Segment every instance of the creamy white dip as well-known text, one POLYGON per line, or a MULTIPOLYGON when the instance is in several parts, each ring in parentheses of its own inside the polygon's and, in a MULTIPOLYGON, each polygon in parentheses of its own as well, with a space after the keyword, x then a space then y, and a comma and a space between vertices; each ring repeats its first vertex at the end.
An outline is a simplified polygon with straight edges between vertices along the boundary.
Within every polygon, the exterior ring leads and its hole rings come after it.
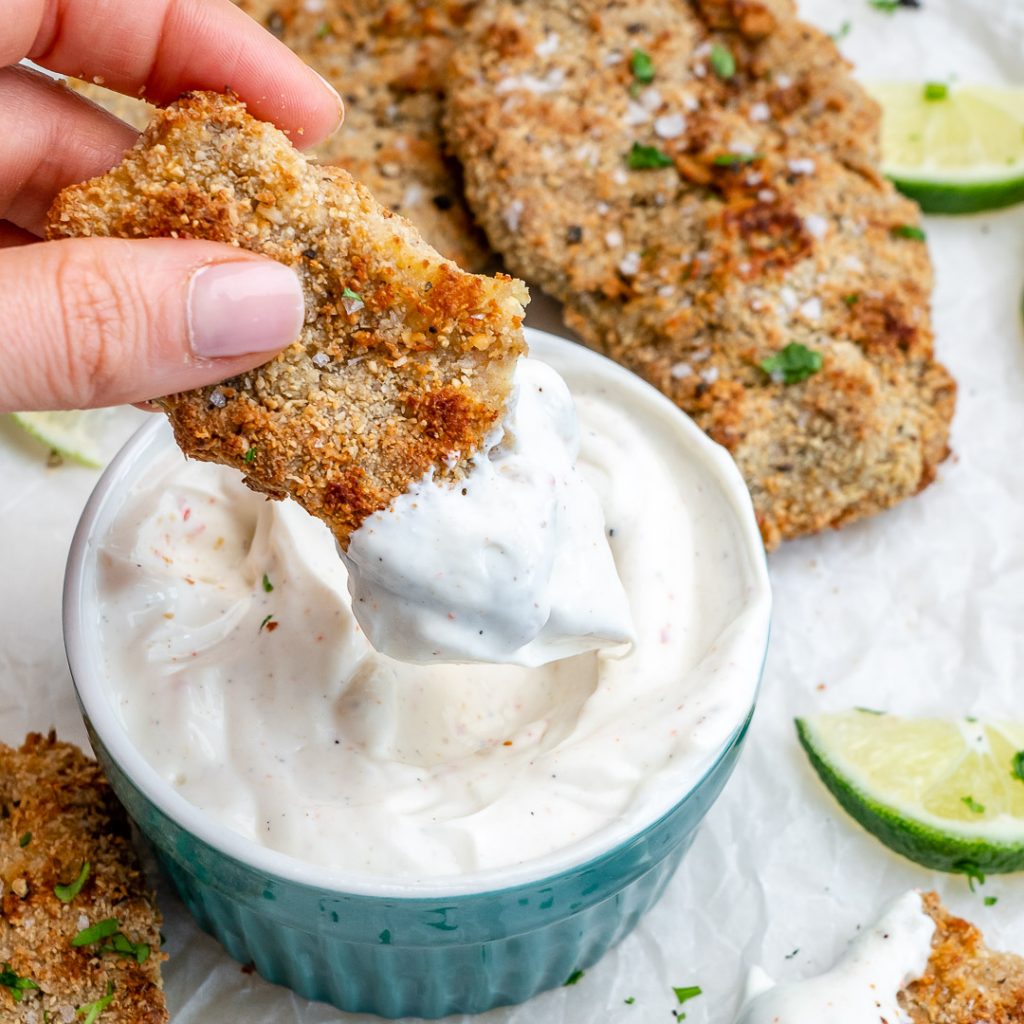
POLYGON ((876 924, 852 941, 847 952, 831 970, 817 977, 776 985, 759 967, 752 968, 745 1001, 736 1024, 877 1024, 881 1020, 893 1024, 910 1024, 911 1017, 900 1008, 897 998, 899 992, 908 982, 923 976, 930 955, 935 923, 924 911, 920 893, 911 890, 894 902, 876 924))
POLYGON ((101 543, 96 586, 107 683, 113 704, 141 753, 183 796, 244 837, 315 864, 398 880, 450 877, 523 863, 559 851, 585 851, 623 839, 673 805, 702 776, 751 707, 767 639, 769 604, 766 572, 743 485, 727 458, 652 390, 591 353, 568 345, 541 349, 570 385, 580 417, 580 473, 599 497, 612 555, 631 607, 636 642, 584 653, 533 668, 510 665, 411 665, 375 652, 352 615, 346 573, 327 528, 291 503, 268 502, 245 489, 229 469, 186 462, 170 442, 140 470, 101 543))
POLYGON ((578 423, 571 395, 560 375, 540 361, 527 358, 519 360, 509 412, 464 479, 454 486, 427 477, 384 509, 367 518, 352 535, 345 559, 355 617, 376 651, 409 662, 475 662, 538 665, 634 638, 628 604, 609 549, 601 505, 575 465, 580 444, 578 423))

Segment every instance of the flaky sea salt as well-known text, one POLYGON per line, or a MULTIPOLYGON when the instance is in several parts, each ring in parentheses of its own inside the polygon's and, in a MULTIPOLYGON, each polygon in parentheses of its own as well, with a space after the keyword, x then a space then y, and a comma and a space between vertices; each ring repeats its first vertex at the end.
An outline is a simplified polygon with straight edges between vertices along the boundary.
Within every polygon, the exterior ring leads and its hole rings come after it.
POLYGON ((804 225, 809 234, 816 239, 822 239, 827 232, 828 226, 828 222, 825 218, 815 214, 809 214, 804 219, 804 225))
POLYGON ((521 217, 525 207, 522 199, 513 199, 505 208, 503 212, 503 219, 509 230, 515 232, 519 230, 521 217))
POLYGON ((544 58, 552 56, 559 51, 559 36, 555 33, 548 33, 545 37, 543 41, 536 46, 534 51, 537 56, 544 58))
POLYGON ((805 318, 812 321, 816 321, 820 319, 822 314, 822 304, 820 298, 816 297, 811 297, 799 305, 797 312, 805 318))
POLYGON ((686 128, 686 121, 682 114, 678 113, 665 114, 656 118, 654 122, 654 132, 660 139, 675 139, 682 135, 686 128))
POLYGON ((640 269, 641 258, 639 253, 635 251, 630 251, 624 255, 618 264, 619 271, 625 276, 634 276, 640 269))
POLYGON ((624 118, 625 123, 631 127, 645 124, 650 120, 651 114, 645 107, 640 104, 630 100, 627 105, 626 112, 624 118))

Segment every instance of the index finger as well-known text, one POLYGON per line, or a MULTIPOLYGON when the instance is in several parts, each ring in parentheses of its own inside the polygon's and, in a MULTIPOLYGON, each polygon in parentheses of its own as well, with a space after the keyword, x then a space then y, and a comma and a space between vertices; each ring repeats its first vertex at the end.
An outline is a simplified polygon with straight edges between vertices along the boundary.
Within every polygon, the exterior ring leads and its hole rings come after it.
POLYGON ((279 125, 301 148, 318 142, 336 128, 342 116, 342 103, 336 91, 270 34, 227 0, 6 0, 5 30, 0 36, 0 67, 27 58, 53 71, 94 82, 128 95, 141 96, 155 104, 169 103, 184 92, 197 89, 234 90, 255 116, 279 125))

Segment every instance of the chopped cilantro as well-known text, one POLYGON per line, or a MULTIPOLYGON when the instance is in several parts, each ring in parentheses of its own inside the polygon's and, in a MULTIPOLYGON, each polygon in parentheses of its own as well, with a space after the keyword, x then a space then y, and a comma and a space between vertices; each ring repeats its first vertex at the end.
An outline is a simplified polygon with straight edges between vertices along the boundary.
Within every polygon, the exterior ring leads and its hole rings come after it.
POLYGON ((584 976, 585 972, 578 969, 573 971, 563 984, 565 986, 570 986, 574 985, 584 976))
POLYGON ((256 446, 251 446, 245 453, 243 457, 244 461, 249 464, 254 462, 257 454, 257 450, 256 446))
POLYGON ((342 293, 343 298, 361 302, 363 301, 362 296, 347 286, 342 293))
POLYGON ((635 49, 632 54, 630 60, 630 67, 633 75, 636 81, 645 84, 652 82, 655 76, 655 71, 653 61, 649 54, 639 49, 635 49))
POLYGON ((662 168, 672 166, 673 162, 671 158, 655 146, 647 146, 634 142, 627 156, 627 162, 630 169, 638 170, 662 168))
POLYGON ((82 865, 79 873, 74 881, 66 885, 59 884, 55 886, 54 890, 55 894, 60 901, 66 903, 70 903, 80 892, 89 875, 91 869, 88 861, 84 861, 82 865))
POLYGON ((80 1016, 84 1017, 82 1024, 94 1024, 99 1017, 107 1008, 110 1004, 113 998, 114 986, 112 981, 108 981, 106 993, 103 997, 93 1002, 79 1007, 76 1012, 80 1016))
POLYGON ((854 709, 862 713, 879 716, 885 715, 884 711, 862 706, 856 706, 854 709))
POLYGON ((703 990, 698 986, 694 985, 693 986, 677 987, 672 987, 679 1004, 683 1004, 688 1001, 701 995, 703 990))
POLYGON ((889 13, 893 12, 901 5, 899 0, 869 0, 870 6, 877 10, 889 13))
POLYGON ((331 31, 331 25, 329 21, 324 21, 319 26, 316 33, 316 38, 321 40, 327 37, 331 31))
POLYGON ((801 343, 791 342, 776 354, 761 361, 760 366, 764 372, 788 385, 802 382, 822 369, 823 361, 821 353, 808 348, 801 343))
POLYGON ((713 164, 720 166, 737 167, 754 162, 763 158, 763 154, 759 153, 725 153, 714 156, 713 164))
POLYGON ((836 42, 840 41, 848 36, 852 30, 852 26, 850 20, 844 20, 836 31, 830 34, 831 39, 836 42))
POLYGON ((948 95, 948 87, 945 83, 937 82, 927 82, 923 88, 923 96, 926 101, 938 101, 946 99, 948 95))
POLYGON ((716 42, 712 46, 709 59, 712 68, 721 80, 729 80, 735 75, 736 67, 734 56, 728 48, 716 42))
POLYGON ((988 907, 994 906, 998 901, 998 897, 994 896, 986 896, 983 901, 984 905, 988 907))
POLYGON ((265 572, 262 577, 262 587, 265 593, 269 593, 274 590, 274 586, 270 580, 268 575, 265 572))
POLYGON ((71 946, 78 947, 89 945, 111 936, 119 932, 119 925, 116 918, 108 918, 100 921, 78 932, 71 940, 71 946))
POLYGON ((627 1005, 633 1005, 635 1002, 635 997, 631 996, 624 999, 624 1003, 627 1005))
POLYGON ((13 969, 10 963, 4 962, 0 971, 0 985, 9 989, 14 1002, 20 1002, 25 991, 32 989, 39 990, 39 985, 27 977, 20 976, 13 969))
POLYGON ((956 862, 953 866, 955 871, 966 876, 968 880, 970 891, 974 892, 976 883, 982 885, 985 883, 985 875, 974 862, 966 860, 956 862))
POLYGON ((1011 761, 1011 777, 1019 781, 1024 782, 1024 750, 1016 752, 1011 761))
POLYGON ((855 306, 860 299, 859 293, 850 293, 842 296, 842 301, 849 307, 855 306))
POLYGON ((924 241, 926 237, 925 232, 917 226, 903 224, 894 226, 890 228, 890 233, 893 237, 913 240, 918 241, 924 241))
POLYGON ((979 814, 983 814, 985 811, 985 806, 977 801, 970 795, 967 795, 961 798, 962 801, 972 813, 979 814))
POLYGON ((132 943, 122 932, 118 932, 113 935, 111 943, 100 946, 100 952, 105 953, 109 952, 127 958, 135 959, 141 965, 147 961, 150 955, 150 946, 145 943, 132 943))
POLYGON ((264 628, 270 624, 273 619, 273 614, 268 614, 262 621, 260 625, 258 630, 258 634, 263 632, 264 628))
POLYGON ((140 965, 150 957, 150 946, 145 943, 134 943, 121 932, 117 918, 108 918, 78 932, 71 940, 71 945, 75 947, 88 946, 109 938, 111 942, 99 946, 99 953, 113 953, 120 956, 135 959, 140 965))
POLYGON ((19 847, 24 848, 28 846, 32 839, 32 835, 31 831, 27 831, 19 838, 19 847))

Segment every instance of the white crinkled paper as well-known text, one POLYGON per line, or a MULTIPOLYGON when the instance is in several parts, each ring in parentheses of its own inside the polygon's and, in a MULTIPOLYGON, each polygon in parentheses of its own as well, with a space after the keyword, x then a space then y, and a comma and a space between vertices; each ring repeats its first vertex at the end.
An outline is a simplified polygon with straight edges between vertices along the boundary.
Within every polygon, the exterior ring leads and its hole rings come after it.
MULTIPOLYGON (((890 853, 850 821, 815 779, 796 743, 791 719, 797 714, 863 705, 912 714, 1024 717, 1024 344, 1020 308, 1024 276, 1024 207, 991 215, 927 220, 928 241, 936 266, 935 320, 939 353, 961 385, 951 458, 928 491, 883 515, 836 533, 789 544, 769 558, 775 593, 774 635, 759 708, 741 764, 661 902, 626 941, 572 987, 552 991, 521 1007, 483 1014, 480 1024, 578 1024, 672 1020, 673 986, 700 984, 705 994, 684 1006, 688 1024, 730 1024, 749 965, 759 962, 775 977, 789 979, 822 971, 888 900, 910 886, 937 887, 950 907, 981 925, 992 944, 1024 951, 1024 875, 993 877, 974 895, 963 878, 929 873, 890 853), (994 907, 983 906, 983 895, 999 897, 994 907)), ((0 739, 16 744, 29 729, 55 727, 65 739, 86 742, 63 654, 59 613, 63 564, 77 516, 99 474, 70 465, 48 470, 40 447, 6 421, 0 427, 0 739)), ((1024 4, 1019 0, 922 0, 922 9, 879 14, 864 0, 809 0, 802 6, 808 18, 830 31, 851 22, 842 46, 866 78, 1011 82, 1024 76, 1024 4)), ((175 898, 163 891, 170 960, 163 971, 174 1024, 355 1024, 377 1018, 347 1016, 247 975, 195 926, 175 898)), ((558 319, 536 302, 532 324, 559 331, 558 319)), ((143 414, 123 413, 124 437, 143 414)))

